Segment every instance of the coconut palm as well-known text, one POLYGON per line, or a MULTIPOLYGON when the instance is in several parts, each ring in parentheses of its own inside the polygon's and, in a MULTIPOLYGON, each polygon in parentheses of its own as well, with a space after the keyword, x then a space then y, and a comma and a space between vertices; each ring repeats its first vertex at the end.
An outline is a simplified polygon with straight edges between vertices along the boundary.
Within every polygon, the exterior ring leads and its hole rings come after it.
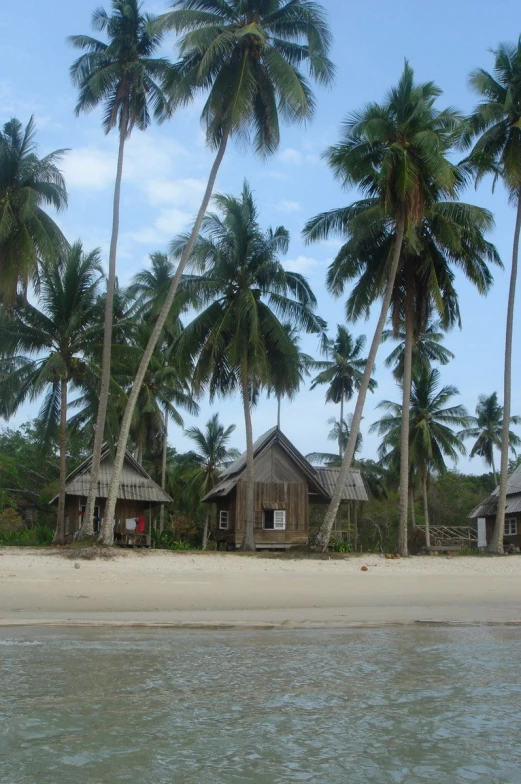
MULTIPOLYGON (((242 549, 255 550, 254 531, 254 509, 253 442, 251 412, 253 400, 260 390, 272 388, 275 372, 288 356, 291 363, 295 361, 295 343, 278 316, 289 321, 291 325, 309 332, 321 333, 325 323, 315 314, 316 300, 306 280, 299 274, 285 270, 279 256, 287 251, 290 236, 284 227, 262 231, 252 193, 245 182, 240 198, 219 194, 213 199, 220 213, 209 213, 204 220, 202 233, 196 240, 190 263, 203 274, 193 277, 193 283, 206 307, 185 329, 178 343, 178 351, 196 364, 193 374, 194 389, 198 391, 207 386, 212 400, 216 395, 226 395, 240 389, 245 417, 247 455, 246 516, 242 549)), ((184 236, 172 249, 175 254, 181 255, 189 238, 184 236)))
MULTIPOLYGON (((432 473, 446 473, 445 457, 457 462, 459 455, 467 453, 458 433, 454 431, 454 427, 467 427, 469 419, 466 410, 462 405, 447 405, 459 392, 454 386, 440 387, 440 372, 436 369, 426 369, 413 378, 410 409, 409 449, 408 451, 410 466, 414 466, 418 472, 422 486, 426 535, 426 545, 430 546, 428 503, 428 492, 429 480, 432 473)), ((377 407, 387 412, 382 418, 371 426, 370 432, 375 432, 383 438, 379 451, 382 465, 391 467, 400 459, 402 408, 400 404, 385 400, 377 407)))
MULTIPOLYGON (((253 150, 264 157, 278 149, 280 135, 279 116, 290 122, 303 122, 312 118, 315 105, 313 93, 301 69, 307 66, 311 79, 325 86, 332 82, 333 67, 328 57, 331 37, 322 6, 311 0, 249 0, 247 7, 243 0, 177 0, 172 10, 161 18, 163 29, 170 29, 180 36, 178 42, 181 57, 171 81, 173 106, 186 104, 199 93, 208 93, 202 116, 208 146, 217 152, 189 241, 186 245, 141 363, 123 420, 107 506, 107 521, 114 516, 117 491, 124 460, 125 447, 140 386, 156 344, 160 338, 181 278, 199 232, 229 140, 235 138, 248 142, 253 134, 253 150)), ((112 526, 106 523, 105 537, 108 544, 113 540, 112 526)))
MULTIPOLYGON (((340 450, 338 454, 323 452, 316 452, 306 455, 306 459, 313 463, 325 464, 329 467, 338 467, 341 463, 348 441, 351 428, 353 415, 349 414, 346 418, 340 421, 333 417, 327 420, 328 424, 332 426, 328 436, 328 440, 336 442, 340 450)), ((361 451, 363 442, 362 434, 359 431, 355 451, 355 455, 361 451)))
MULTIPOLYGON (((306 455, 306 459, 315 464, 323 464, 327 467, 332 468, 341 467, 343 455, 348 442, 353 415, 349 414, 347 418, 341 423, 334 418, 330 418, 327 423, 333 426, 328 435, 328 439, 340 443, 342 451, 338 454, 323 452, 317 452, 306 455)), ((363 443, 362 435, 359 431, 357 440, 353 464, 354 468, 360 471, 364 483, 370 495, 374 499, 385 498, 387 494, 385 486, 386 471, 374 461, 356 458, 356 454, 361 451, 363 443)))
POLYGON ((102 341, 103 326, 98 301, 99 288, 102 278, 99 250, 85 253, 80 242, 76 242, 64 255, 41 263, 36 306, 20 297, 10 317, 3 311, 1 315, 0 340, 1 366, 11 372, 2 381, 0 395, 8 401, 11 415, 27 400, 35 400, 45 393, 45 397, 38 416, 44 441, 59 433, 60 457, 60 474, 59 497, 55 543, 63 544, 65 540, 64 514, 65 506, 67 411, 69 387, 81 389, 85 385, 91 385, 100 367, 90 359, 93 345, 102 341))
POLYGON ((85 515, 86 525, 84 533, 92 536, 92 511, 94 507, 110 386, 114 289, 116 281, 116 261, 120 214, 120 201, 125 145, 135 126, 144 131, 151 124, 151 113, 158 122, 162 122, 170 113, 170 106, 162 86, 171 66, 165 58, 154 57, 161 43, 162 34, 158 29, 152 31, 153 17, 143 13, 139 0, 112 0, 112 12, 110 16, 103 8, 97 8, 92 15, 92 26, 96 31, 105 32, 108 40, 104 42, 85 35, 70 36, 69 42, 84 53, 71 65, 71 76, 73 83, 80 91, 75 114, 87 113, 102 104, 104 109, 103 128, 107 134, 116 127, 119 135, 119 144, 113 202, 112 227, 109 255, 101 385, 93 451, 89 491, 85 515))
MULTIPOLYGON (((434 105, 441 92, 434 83, 415 84, 412 68, 406 63, 399 84, 391 90, 382 104, 373 103, 346 118, 342 141, 328 150, 327 156, 330 167, 344 186, 357 186, 366 197, 347 208, 319 215, 306 226, 305 235, 309 241, 324 238, 336 230, 349 237, 365 234, 369 265, 376 248, 373 228, 385 223, 394 236, 383 266, 376 269, 375 277, 378 282, 378 295, 383 298, 381 310, 356 403, 350 439, 334 493, 315 543, 323 550, 327 549, 341 495, 354 454, 354 449, 369 385, 370 376, 381 340, 400 262, 403 242, 421 222, 430 206, 443 198, 453 198, 461 179, 456 168, 447 157, 459 119, 453 110, 438 111, 434 105)), ((409 408, 408 392, 409 380, 407 367, 404 385, 404 410, 409 408)), ((404 460, 408 447, 408 436, 405 421, 402 449, 404 460)), ((402 475, 402 487, 406 487, 408 474, 402 475)), ((374 299, 359 304, 368 308, 374 299)))
POLYGON ((466 164, 475 175, 476 184, 488 173, 493 174, 493 184, 501 178, 517 211, 515 226, 506 323, 503 417, 503 431, 501 441, 500 477, 496 523, 489 550, 499 553, 503 553, 504 513, 506 505, 506 489, 508 476, 509 430, 511 397, 512 338, 521 226, 521 36, 516 44, 502 44, 494 51, 494 69, 492 74, 481 68, 473 71, 470 76, 470 86, 482 99, 468 120, 462 139, 462 146, 467 147, 475 143, 466 164))
MULTIPOLYGON (((503 430, 503 409, 498 402, 497 392, 493 392, 490 396, 480 394, 476 408, 476 416, 469 416, 470 426, 460 433, 460 437, 464 439, 471 438, 476 440, 469 454, 470 458, 477 455, 483 458, 487 466, 492 468, 495 484, 498 484, 494 455, 495 448, 501 450, 501 442, 503 430)), ((521 440, 513 431, 509 431, 509 451, 515 456, 515 447, 521 446, 521 440)), ((510 424, 521 424, 521 417, 515 415, 510 417, 510 424)))
MULTIPOLYGON (((409 228, 402 246, 401 260, 390 299, 390 310, 394 336, 399 335, 401 330, 408 333, 407 364, 412 366, 412 351, 416 336, 424 332, 429 319, 436 313, 445 329, 461 322, 457 292, 454 285, 454 267, 459 268, 481 293, 486 293, 491 286, 492 276, 487 262, 500 264, 499 256, 493 245, 486 240, 485 235, 493 226, 493 216, 486 210, 472 205, 434 200, 418 224, 409 228)), ((372 206, 366 203, 360 207, 347 241, 328 270, 327 286, 336 297, 343 293, 349 281, 356 281, 346 303, 347 320, 355 320, 368 313, 371 303, 380 296, 387 285, 386 266, 396 244, 396 233, 384 215, 371 215, 372 206)), ((404 556, 407 551, 407 485, 402 470, 400 489, 400 551, 404 556)), ((315 219, 324 227, 329 215, 315 219)), ((402 406, 405 421, 410 409, 402 406)), ((309 223, 309 229, 313 237, 314 225, 309 223)), ((406 353, 404 349, 404 371, 406 353)), ((402 424, 407 428, 407 421, 402 424)))
MULTIPOLYGON (((338 324, 336 338, 327 342, 326 349, 329 359, 315 363, 320 372, 313 380, 310 389, 315 389, 318 385, 327 384, 326 397, 326 402, 340 403, 340 423, 344 423, 344 403, 350 400, 361 385, 364 371, 367 360, 361 357, 366 339, 364 334, 355 339, 344 326, 338 324)), ((338 436, 339 454, 343 456, 346 445, 342 441, 343 429, 338 427, 338 436)), ((377 385, 375 380, 371 378, 369 382, 369 390, 373 392, 377 385)))
MULTIPOLYGON (((185 435, 194 441, 198 449, 194 456, 197 462, 198 466, 192 481, 196 483, 200 489, 201 496, 209 492, 215 485, 219 478, 220 471, 224 469, 226 465, 240 456, 239 450, 228 447, 229 439, 237 426, 233 425, 225 428, 219 421, 217 412, 208 421, 204 431, 194 426, 185 430, 185 435)), ((207 545, 209 528, 209 516, 210 512, 208 507, 205 519, 202 541, 202 550, 206 549, 207 545)))
POLYGON ((59 211, 67 205, 67 194, 64 180, 58 166, 65 150, 58 150, 42 158, 38 158, 35 140, 36 129, 33 116, 24 129, 20 121, 14 118, 5 124, 0 132, 0 295, 8 305, 14 302, 19 284, 24 291, 37 269, 38 260, 50 257, 66 247, 67 243, 55 221, 47 214, 44 208, 49 206, 59 211))
MULTIPOLYGON (((416 332, 414 336, 412 362, 413 374, 418 375, 422 370, 430 368, 434 362, 445 365, 454 358, 454 354, 442 344, 445 334, 440 321, 428 320, 424 328, 416 332)), ((384 361, 385 366, 393 369, 393 375, 398 382, 403 381, 405 352, 405 331, 402 326, 397 333, 392 329, 385 330, 382 336, 382 342, 387 342, 391 340, 399 340, 398 344, 384 361)))
MULTIPOLYGON (((126 296, 132 304, 132 308, 137 318, 152 321, 157 318, 166 299, 171 282, 176 270, 175 265, 165 253, 155 252, 150 255, 151 267, 137 273, 133 278, 126 292, 126 296)), ((165 333, 171 341, 179 334, 180 326, 179 315, 191 306, 196 307, 198 303, 196 291, 191 286, 189 293, 185 290, 181 282, 175 301, 170 310, 165 328, 165 333)))
POLYGON ((277 400, 277 427, 281 427, 281 405, 283 396, 292 401, 298 392, 305 377, 309 376, 311 369, 317 369, 317 360, 300 350, 300 338, 295 327, 288 323, 283 323, 283 327, 287 333, 288 337, 294 344, 294 350, 290 353, 284 353, 274 358, 273 377, 267 389, 267 397, 274 395, 277 400))

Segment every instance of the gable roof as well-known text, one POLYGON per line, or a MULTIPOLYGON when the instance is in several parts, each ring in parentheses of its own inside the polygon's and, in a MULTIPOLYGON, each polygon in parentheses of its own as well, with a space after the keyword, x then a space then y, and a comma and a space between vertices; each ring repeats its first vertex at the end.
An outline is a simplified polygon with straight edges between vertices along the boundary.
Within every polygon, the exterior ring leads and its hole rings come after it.
MULTIPOLYGON (((126 450, 118 494, 118 499, 155 503, 169 503, 173 500, 167 493, 163 491, 140 464, 130 453, 126 450)), ((90 471, 92 463, 92 455, 72 471, 66 479, 66 495, 74 496, 87 497, 89 492, 90 476, 90 471)), ((104 446, 102 451, 96 496, 100 498, 107 498, 113 471, 113 459, 108 446, 104 446)), ((51 502, 55 501, 58 495, 51 502)))
MULTIPOLYGON (((521 464, 515 470, 508 478, 507 483, 507 501, 505 509, 505 514, 521 513, 521 464)), ((497 501, 499 490, 499 485, 495 490, 468 515, 468 519, 474 519, 480 517, 486 517, 497 513, 497 501)))
MULTIPOLYGON (((360 471, 356 469, 350 469, 347 476, 346 482, 342 491, 341 500, 346 501, 368 501, 367 491, 360 471)), ((327 491, 329 499, 332 495, 337 484, 340 468, 331 468, 317 467, 315 470, 319 479, 327 491)))
MULTIPOLYGON (((339 469, 315 468, 296 448, 282 432, 278 427, 273 427, 257 439, 253 444, 254 462, 268 449, 276 442, 283 449, 306 477, 309 484, 310 491, 322 500, 329 500, 337 481, 339 469)), ((231 464, 222 472, 220 481, 201 501, 210 502, 218 498, 227 496, 241 479, 246 469, 246 451, 240 457, 231 464)), ((368 500, 366 491, 360 472, 350 470, 342 496, 342 500, 368 500)))

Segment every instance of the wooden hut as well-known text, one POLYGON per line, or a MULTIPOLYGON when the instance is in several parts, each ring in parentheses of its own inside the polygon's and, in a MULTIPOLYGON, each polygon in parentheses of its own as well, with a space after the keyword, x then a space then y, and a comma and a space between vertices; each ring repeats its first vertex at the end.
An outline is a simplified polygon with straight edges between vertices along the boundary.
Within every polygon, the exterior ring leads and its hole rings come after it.
MULTIPOLYGON (((310 504, 328 504, 338 476, 338 469, 314 468, 281 431, 277 426, 261 436, 254 444, 254 477, 255 541, 258 549, 282 549, 307 544, 309 533, 310 504)), ((246 452, 224 471, 217 485, 203 498, 203 502, 217 504, 216 532, 217 546, 226 546, 229 550, 239 547, 243 537, 246 511, 246 452)), ((342 497, 342 504, 354 504, 357 508, 368 499, 364 484, 359 472, 354 470, 349 473, 342 497)))
MULTIPOLYGON (((508 477, 507 486, 507 498, 505 510, 505 530, 503 542, 505 549, 510 545, 521 548, 521 465, 508 477)), ((478 505, 469 515, 469 519, 476 520, 478 529, 478 546, 485 546, 490 543, 495 525, 499 487, 497 487, 490 496, 478 505)))
MULTIPOLYGON (((136 459, 127 451, 125 457, 118 493, 115 515, 115 540, 124 543, 137 541, 136 526, 132 522, 144 517, 146 522, 144 534, 141 538, 144 543, 150 543, 150 535, 154 525, 154 516, 161 504, 173 501, 153 480, 136 459)), ((65 527, 66 538, 70 541, 81 525, 86 506, 89 488, 92 457, 89 457, 68 476, 66 482, 65 527)), ((96 504, 94 511, 94 532, 99 533, 103 517, 113 471, 113 459, 107 446, 102 451, 98 482, 96 504)), ((50 503, 57 504, 58 495, 50 503)))

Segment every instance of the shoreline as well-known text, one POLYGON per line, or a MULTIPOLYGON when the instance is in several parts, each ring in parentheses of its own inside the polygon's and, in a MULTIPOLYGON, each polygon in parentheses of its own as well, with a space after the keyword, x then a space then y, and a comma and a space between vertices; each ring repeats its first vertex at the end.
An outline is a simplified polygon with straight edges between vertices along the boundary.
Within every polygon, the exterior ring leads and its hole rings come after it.
POLYGON ((231 553, 181 553, 160 551, 126 552, 89 561, 73 551, 28 550, 24 548, 4 548, 0 550, 0 629, 33 628, 165 628, 181 630, 285 630, 367 628, 384 628, 394 626, 521 626, 521 603, 517 592, 521 582, 521 557, 490 558, 482 556, 441 557, 421 556, 391 561, 377 555, 350 556, 342 559, 327 559, 246 557, 231 553))

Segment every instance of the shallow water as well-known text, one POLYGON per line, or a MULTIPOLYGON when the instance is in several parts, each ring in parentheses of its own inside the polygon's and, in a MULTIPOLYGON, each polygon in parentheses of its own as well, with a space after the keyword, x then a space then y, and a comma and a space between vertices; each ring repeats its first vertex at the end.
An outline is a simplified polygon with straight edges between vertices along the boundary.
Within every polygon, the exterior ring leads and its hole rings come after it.
POLYGON ((339 784, 500 782, 521 783, 521 687, 518 676, 521 647, 521 631, 513 628, 409 628, 326 632, 196 632, 161 630, 2 631, 0 638, 0 780, 3 784, 278 784, 300 782, 339 784))

